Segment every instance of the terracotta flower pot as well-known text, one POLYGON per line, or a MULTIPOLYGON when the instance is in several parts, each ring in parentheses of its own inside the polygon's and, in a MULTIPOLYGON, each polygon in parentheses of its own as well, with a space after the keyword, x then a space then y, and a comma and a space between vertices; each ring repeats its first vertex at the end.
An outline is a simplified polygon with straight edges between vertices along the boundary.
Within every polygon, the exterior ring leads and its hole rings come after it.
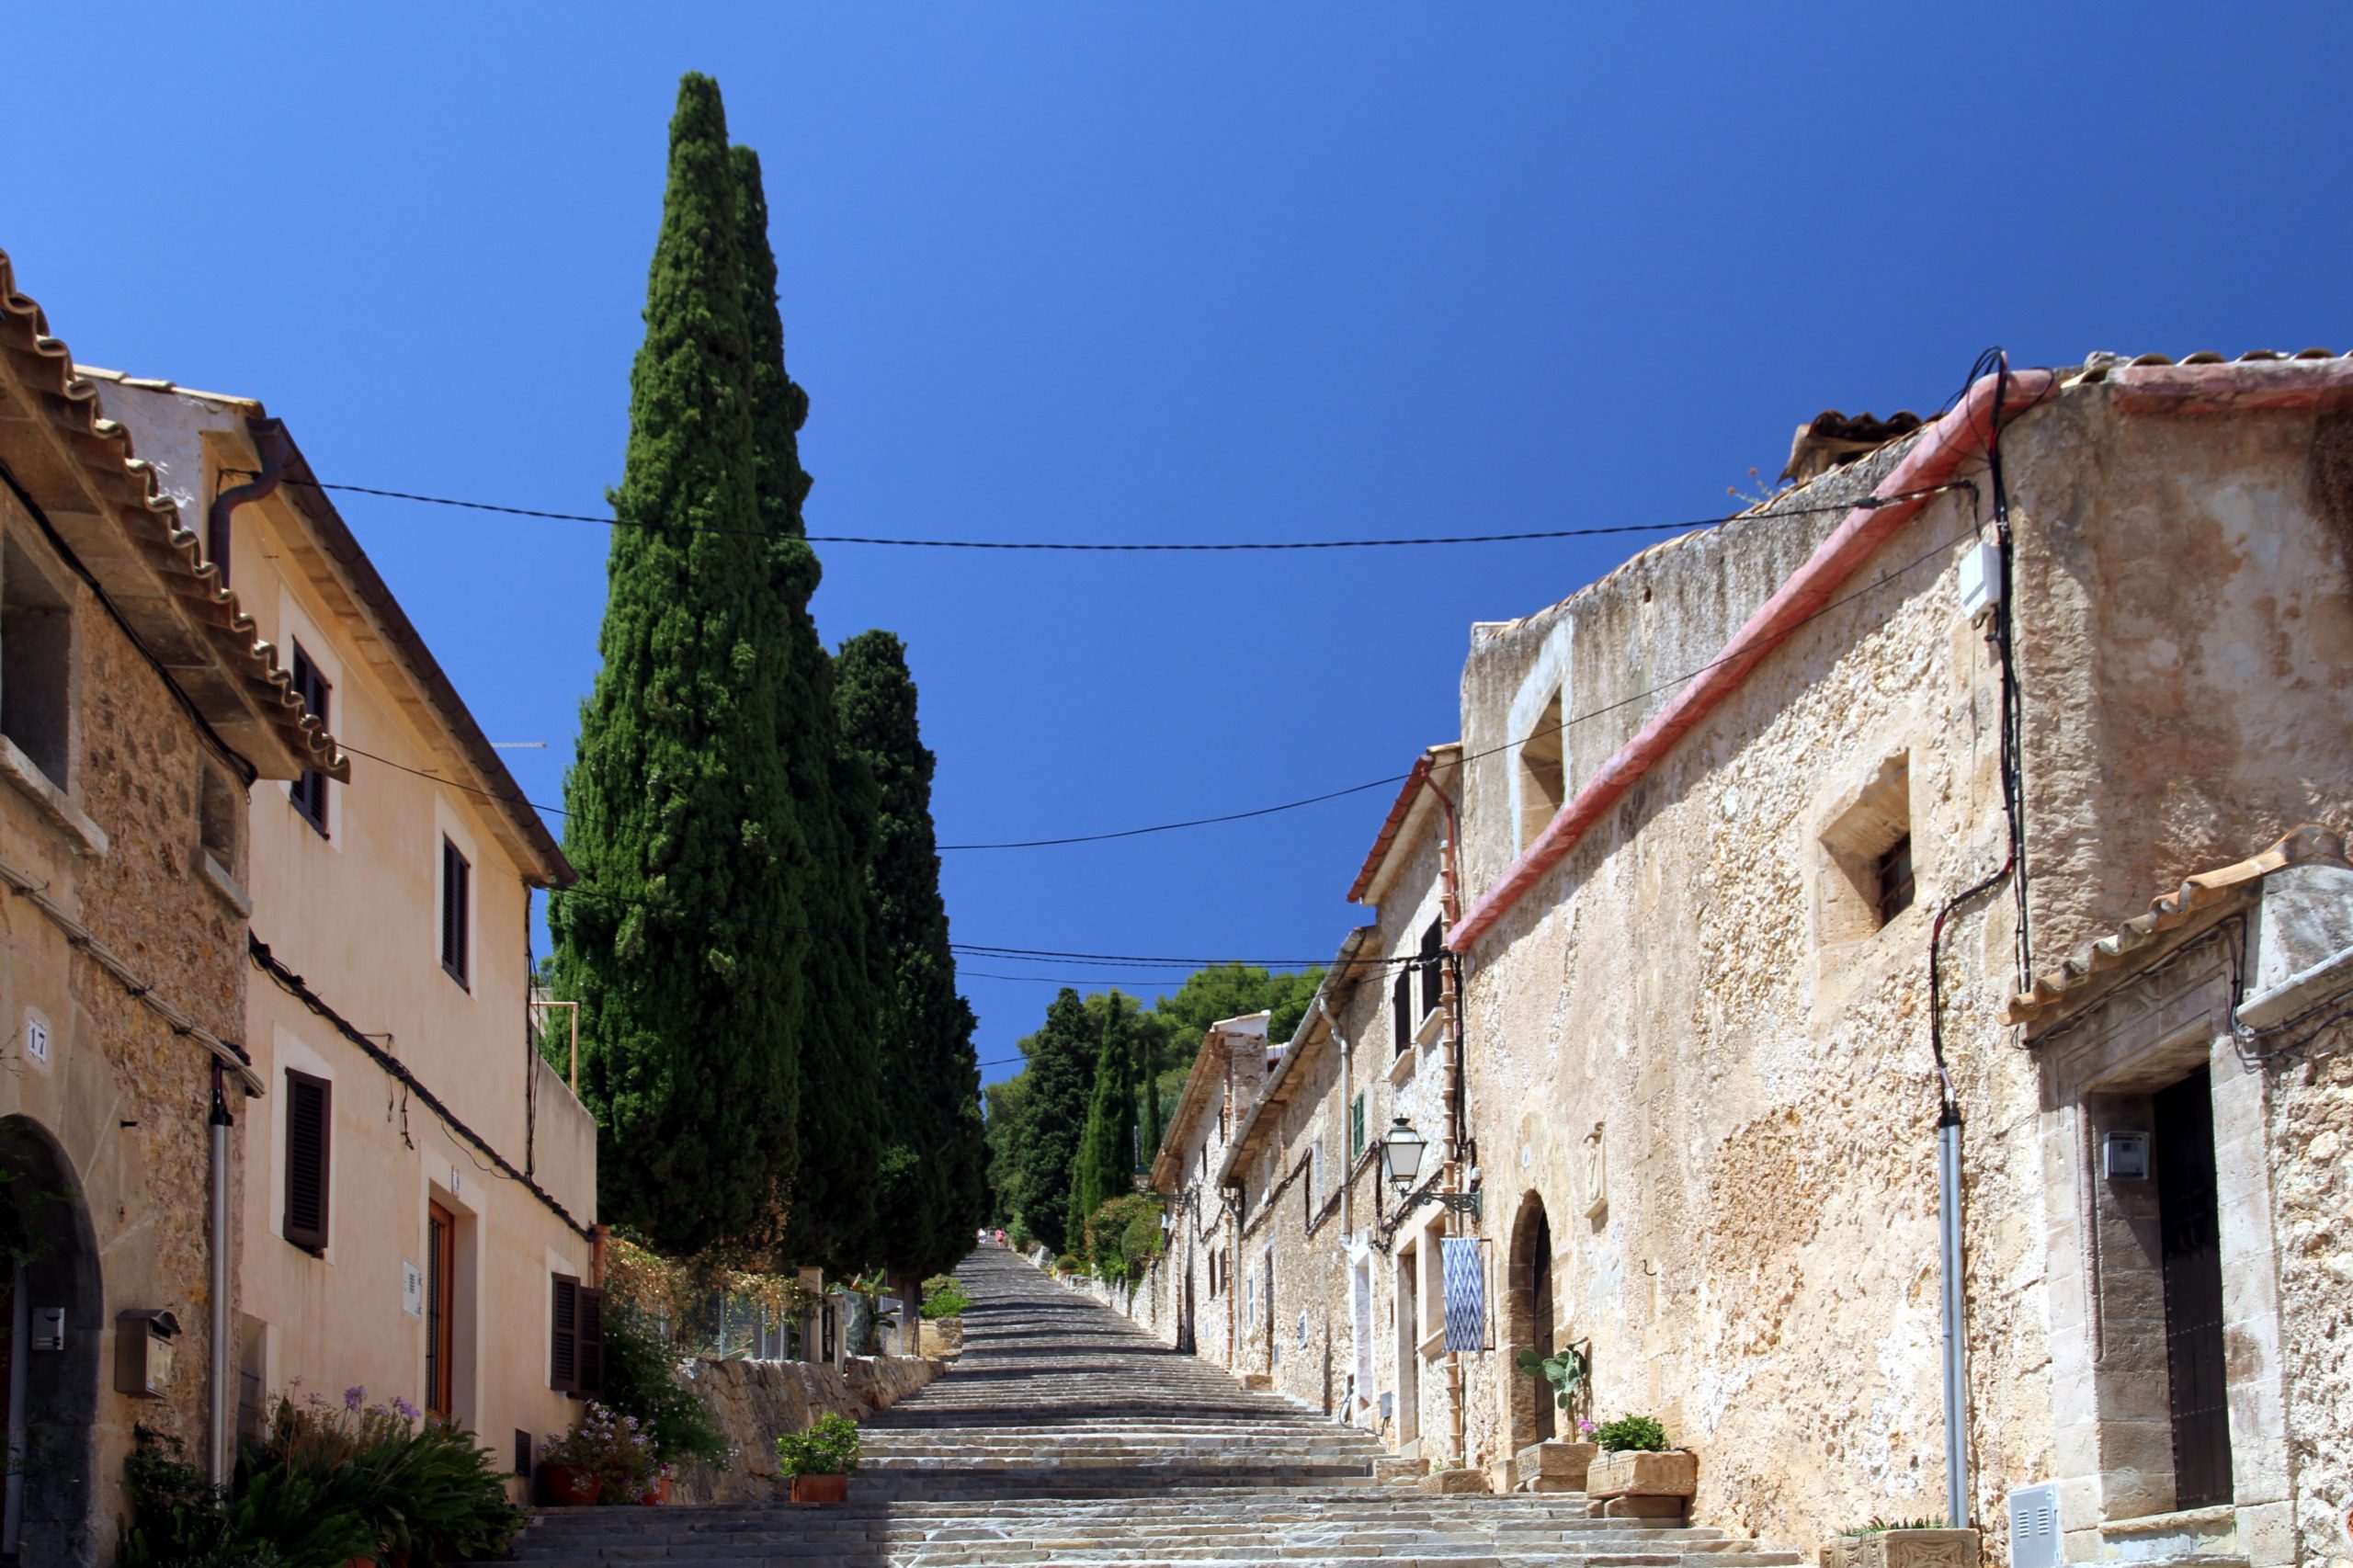
POLYGON ((661 1506, 669 1504, 671 1495, 672 1478, 667 1476, 658 1476, 650 1483, 640 1501, 644 1506, 661 1506))
POLYGON ((837 1474, 808 1474, 792 1477, 790 1483, 790 1501, 796 1504, 839 1504, 847 1501, 847 1475, 837 1474))
POLYGON ((542 1462, 539 1471, 542 1494, 547 1503, 555 1506, 583 1506, 596 1503, 601 1491, 602 1478, 597 1471, 585 1466, 559 1461, 542 1462))

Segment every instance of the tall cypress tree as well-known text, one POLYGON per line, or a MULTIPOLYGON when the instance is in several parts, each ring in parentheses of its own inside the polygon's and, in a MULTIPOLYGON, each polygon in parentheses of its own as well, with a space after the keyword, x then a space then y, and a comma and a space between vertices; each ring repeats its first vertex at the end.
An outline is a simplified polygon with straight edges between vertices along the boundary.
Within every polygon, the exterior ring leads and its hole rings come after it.
POLYGON ((1026 1142, 1016 1165, 1019 1215, 1036 1235, 1057 1253, 1064 1252, 1078 1233, 1069 1215, 1074 1164, 1091 1097, 1099 1039, 1074 988, 1063 987, 1048 1007, 1045 1022, 1038 1033, 1023 1042, 1029 1082, 1025 1129, 1026 1142))
POLYGON ((613 530, 599 675, 584 710, 577 759, 566 780, 567 850, 581 881, 551 902, 556 990, 581 1004, 583 1092, 599 1124, 599 1211, 671 1251, 772 1239, 798 1164, 801 974, 810 955, 803 895, 809 855, 778 740, 789 654, 788 619, 778 616, 755 467, 753 346, 739 195, 718 88, 695 74, 680 82, 661 228, 650 272, 643 342, 632 368, 631 429, 616 513, 634 525, 613 530))
POLYGON ((768 214, 758 157, 741 146, 732 153, 750 354, 748 381, 755 487, 781 651, 775 736, 806 848, 804 907, 814 932, 801 971, 800 1160, 783 1249, 790 1259, 848 1275, 876 1261, 876 1173, 883 1154, 879 1051, 892 1029, 887 953, 869 939, 876 911, 866 869, 879 827, 880 791, 866 760, 840 745, 833 667, 809 609, 822 574, 800 511, 813 483, 799 461, 798 437, 810 401, 787 372, 768 214))
POLYGON ((1087 1119, 1074 1166, 1069 1229, 1074 1238, 1083 1234, 1101 1203, 1128 1192, 1134 1156, 1135 1096, 1131 1022, 1139 1004, 1117 991, 1089 1001, 1088 1014, 1100 1033, 1087 1119))
POLYGON ((980 1113, 973 1014, 957 990, 930 803, 935 758, 920 740, 916 694, 900 639, 887 631, 872 631, 844 643, 835 663, 843 743, 869 769, 881 789, 881 821, 868 872, 876 908, 878 943, 889 956, 895 1029, 881 1050, 886 1131, 876 1226, 881 1262, 904 1291, 963 1258, 988 1210, 986 1132, 980 1113))

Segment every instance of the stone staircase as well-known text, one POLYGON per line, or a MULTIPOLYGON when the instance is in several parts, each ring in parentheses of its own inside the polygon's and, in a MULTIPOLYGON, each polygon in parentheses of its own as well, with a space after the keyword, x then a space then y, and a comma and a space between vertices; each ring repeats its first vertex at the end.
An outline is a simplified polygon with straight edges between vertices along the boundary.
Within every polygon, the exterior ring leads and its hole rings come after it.
POLYGON ((965 1315, 965 1347, 954 1371, 869 1422, 848 1505, 543 1510, 517 1544, 522 1561, 559 1566, 650 1562, 734 1568, 758 1563, 889 1564, 892 1568, 1085 1563, 1223 1565, 1287 1562, 1343 1564, 1561 1565, 1566 1568, 1772 1568, 1802 1558, 1670 1520, 1608 1518, 1578 1494, 1427 1495, 1405 1484, 1419 1468, 1393 1459, 1369 1435, 1309 1415, 1270 1394, 1247 1391, 1203 1361, 1169 1352, 1128 1321, 1044 1277, 1011 1253, 986 1247, 958 1270, 977 1304, 965 1315))

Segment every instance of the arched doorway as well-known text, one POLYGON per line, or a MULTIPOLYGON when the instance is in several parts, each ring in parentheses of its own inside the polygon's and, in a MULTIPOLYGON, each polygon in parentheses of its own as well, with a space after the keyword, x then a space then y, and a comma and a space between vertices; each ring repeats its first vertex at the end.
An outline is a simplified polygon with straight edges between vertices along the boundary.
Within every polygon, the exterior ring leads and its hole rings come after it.
POLYGON ((1556 1406, 1552 1390, 1542 1378, 1521 1375, 1516 1368, 1520 1351, 1531 1351, 1540 1358, 1552 1356, 1556 1348, 1552 1262, 1553 1246, 1547 1211, 1540 1197, 1531 1190, 1525 1195, 1512 1228, 1506 1308, 1506 1366, 1511 1366, 1506 1415, 1514 1450, 1556 1437, 1556 1406))
POLYGON ((93 1441, 104 1330, 100 1272, 85 1204, 70 1162, 50 1131, 26 1116, 0 1117, 0 1290, 6 1296, 6 1338, 0 1345, 0 1378, 6 1390, 10 1461, 0 1523, 0 1549, 26 1563, 81 1564, 95 1562, 92 1519, 93 1441))

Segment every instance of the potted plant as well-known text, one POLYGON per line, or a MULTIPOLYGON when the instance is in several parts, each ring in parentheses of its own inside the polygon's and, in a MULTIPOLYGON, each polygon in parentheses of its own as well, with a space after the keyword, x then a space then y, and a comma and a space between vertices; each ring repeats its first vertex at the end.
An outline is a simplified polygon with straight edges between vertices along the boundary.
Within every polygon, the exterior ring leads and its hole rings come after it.
POLYGON ((1944 1568, 1978 1562, 1979 1544, 1976 1530, 1947 1528, 1930 1518, 1888 1520, 1875 1516, 1865 1525, 1845 1530, 1823 1550, 1824 1562, 1836 1561, 1842 1568, 1944 1568))
POLYGON ((597 1503, 604 1483, 598 1461, 601 1437, 590 1434, 584 1424, 563 1435, 547 1434, 539 1448, 538 1479, 543 1502, 552 1506, 585 1506, 597 1503))
MULTIPOLYGON (((1524 1449, 1515 1459, 1515 1483, 1523 1489, 1540 1492, 1586 1491, 1588 1470, 1598 1449, 1593 1437, 1597 1426, 1590 1419, 1575 1418, 1564 1427, 1562 1437, 1524 1449)), ((1554 1355, 1540 1358, 1532 1349, 1518 1352, 1515 1366, 1521 1374, 1547 1385, 1557 1410, 1565 1416, 1580 1401, 1587 1386, 1590 1363, 1590 1341, 1570 1344, 1554 1355)))
POLYGON ((780 1471, 790 1482, 790 1500, 793 1504, 846 1502, 847 1476, 858 1468, 859 1438, 856 1424, 836 1412, 819 1416, 804 1433, 780 1435, 776 1441, 780 1471))
POLYGON ((1588 1471, 1586 1489, 1590 1495, 1608 1500, 1614 1517, 1632 1515, 1681 1513, 1696 1491, 1696 1456, 1687 1450, 1670 1450, 1663 1424, 1650 1415, 1631 1415, 1601 1425, 1593 1434, 1601 1452, 1588 1471))

